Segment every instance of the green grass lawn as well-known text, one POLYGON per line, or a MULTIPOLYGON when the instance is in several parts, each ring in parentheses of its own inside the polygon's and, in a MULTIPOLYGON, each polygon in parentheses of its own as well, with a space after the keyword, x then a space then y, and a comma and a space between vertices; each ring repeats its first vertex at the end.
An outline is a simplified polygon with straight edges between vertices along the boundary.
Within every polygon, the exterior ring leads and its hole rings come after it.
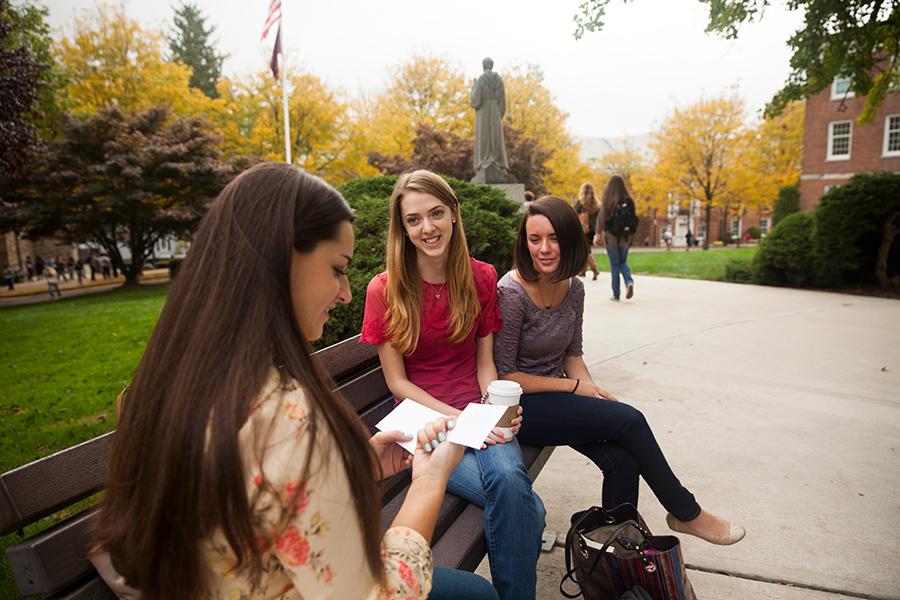
MULTIPOLYGON (((628 257, 628 264, 634 273, 683 278, 721 281, 725 280, 725 265, 732 261, 750 262, 757 251, 757 247, 715 249, 707 251, 693 249, 686 253, 684 249, 658 252, 631 252, 628 257)), ((606 254, 594 254, 598 267, 601 271, 609 271, 609 264, 606 254)))
MULTIPOLYGON (((114 399, 131 378, 160 313, 170 286, 157 284, 32 305, 0 308, 0 413, 0 473, 109 431, 115 424, 114 399)), ((4 559, 0 573, 0 598, 19 598, 4 559)), ((0 539, 0 552, 20 540, 13 534, 0 539)), ((27 535, 49 525, 51 521, 26 528, 27 535)))

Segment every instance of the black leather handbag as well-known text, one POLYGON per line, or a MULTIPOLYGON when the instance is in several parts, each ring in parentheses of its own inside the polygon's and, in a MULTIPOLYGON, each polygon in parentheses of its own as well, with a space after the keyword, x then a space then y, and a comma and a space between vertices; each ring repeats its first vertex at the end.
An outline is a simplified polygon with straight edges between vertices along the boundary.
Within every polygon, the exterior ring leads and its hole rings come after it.
POLYGON ((611 510, 595 507, 573 514, 565 546, 566 574, 560 583, 560 593, 567 598, 576 598, 583 595, 586 600, 616 600, 629 592, 636 598, 642 598, 637 593, 641 591, 654 600, 696 600, 696 596, 687 578, 679 540, 673 536, 653 536, 634 506, 625 504, 611 510), (567 592, 563 587, 569 579, 579 587, 576 593, 567 592), (635 591, 636 586, 642 589, 635 591))

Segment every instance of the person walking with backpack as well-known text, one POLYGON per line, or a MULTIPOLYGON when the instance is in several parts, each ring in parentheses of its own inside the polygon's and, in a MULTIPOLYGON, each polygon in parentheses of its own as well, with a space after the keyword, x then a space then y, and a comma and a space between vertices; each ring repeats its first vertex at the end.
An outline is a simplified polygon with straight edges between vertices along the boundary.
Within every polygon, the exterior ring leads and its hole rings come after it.
POLYGON ((595 245, 605 244, 610 265, 613 295, 611 300, 620 301, 620 274, 626 286, 626 299, 632 299, 634 292, 634 283, 631 271, 627 263, 628 252, 633 236, 637 229, 638 219, 634 202, 621 176, 614 175, 607 184, 602 194, 600 211, 597 216, 594 240, 595 245))

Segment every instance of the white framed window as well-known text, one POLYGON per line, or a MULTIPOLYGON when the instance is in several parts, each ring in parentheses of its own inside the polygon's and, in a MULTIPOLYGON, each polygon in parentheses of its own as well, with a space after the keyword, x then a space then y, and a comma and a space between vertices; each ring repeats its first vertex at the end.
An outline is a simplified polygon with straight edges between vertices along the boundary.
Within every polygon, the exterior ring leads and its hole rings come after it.
POLYGON ((830 190, 841 186, 833 184, 831 185, 825 185, 823 188, 823 195, 828 193, 830 190))
POLYGON ((883 156, 886 157, 900 156, 900 114, 895 114, 886 116, 885 120, 883 150, 883 156))
POLYGON ((851 98, 855 96, 854 92, 850 89, 851 83, 851 77, 842 77, 838 76, 832 82, 830 100, 841 100, 847 98, 851 98))
POLYGON ((846 121, 836 121, 828 123, 828 133, 827 160, 849 160, 851 153, 852 125, 852 121, 848 120, 846 121))
POLYGON ((769 218, 761 218, 759 221, 759 227, 761 235, 767 235, 769 231, 769 218))
POLYGON ((732 238, 739 238, 741 231, 741 219, 732 219, 731 224, 730 230, 730 234, 732 238))

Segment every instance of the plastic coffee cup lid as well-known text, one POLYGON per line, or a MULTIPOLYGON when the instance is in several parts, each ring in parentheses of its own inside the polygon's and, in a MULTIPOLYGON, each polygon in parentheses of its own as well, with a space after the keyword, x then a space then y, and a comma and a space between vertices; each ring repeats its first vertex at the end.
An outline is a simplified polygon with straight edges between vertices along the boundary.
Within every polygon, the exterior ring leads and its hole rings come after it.
POLYGON ((521 395, 523 391, 520 385, 516 381, 502 380, 495 380, 490 383, 488 387, 488 394, 509 395, 509 396, 516 395, 521 395))

